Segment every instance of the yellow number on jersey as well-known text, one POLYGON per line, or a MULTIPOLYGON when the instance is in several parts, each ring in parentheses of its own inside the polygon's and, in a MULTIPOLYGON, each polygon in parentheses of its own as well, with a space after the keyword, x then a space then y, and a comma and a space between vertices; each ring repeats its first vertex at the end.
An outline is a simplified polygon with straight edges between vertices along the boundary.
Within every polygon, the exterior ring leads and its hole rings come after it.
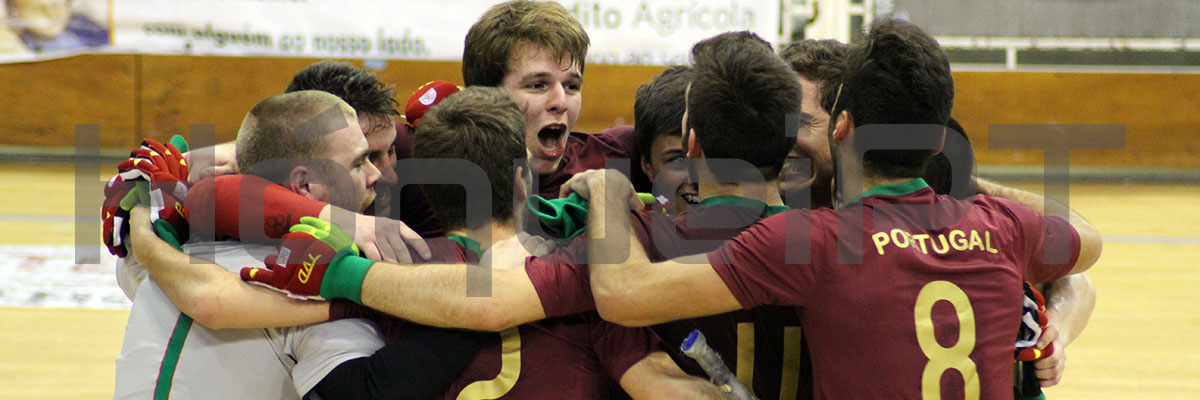
POLYGON ((501 332, 501 369, 497 376, 491 380, 474 382, 465 387, 456 398, 459 400, 482 400, 495 399, 503 396, 515 386, 521 370, 521 342, 518 327, 512 327, 501 332))
POLYGON ((963 376, 964 384, 965 400, 980 399, 980 384, 976 366, 969 356, 974 348, 976 340, 974 313, 968 297, 959 287, 949 281, 934 281, 924 286, 918 295, 914 311, 917 338, 921 350, 929 360, 924 369, 922 377, 922 399, 927 400, 941 400, 941 377, 947 369, 955 369, 963 376), (954 307, 959 323, 959 337, 954 346, 947 348, 940 345, 935 336, 932 315, 934 303, 945 300, 954 307))
MULTIPOLYGON (((783 370, 781 376, 780 399, 794 399, 799 391, 798 384, 800 374, 802 346, 802 329, 798 326, 784 326, 784 345, 783 370)), ((753 392, 755 340, 755 324, 750 322, 742 322, 737 324, 737 350, 736 373, 737 377, 749 391, 753 392)))

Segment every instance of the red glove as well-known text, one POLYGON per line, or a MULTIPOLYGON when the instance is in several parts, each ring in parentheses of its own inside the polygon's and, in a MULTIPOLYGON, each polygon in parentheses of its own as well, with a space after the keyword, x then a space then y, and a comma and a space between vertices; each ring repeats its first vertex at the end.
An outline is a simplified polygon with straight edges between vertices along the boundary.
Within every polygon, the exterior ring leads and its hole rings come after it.
POLYGON ((151 222, 168 234, 174 236, 175 243, 185 242, 189 234, 187 209, 183 202, 187 194, 187 180, 188 169, 182 153, 173 145, 169 144, 164 145, 152 139, 145 139, 140 148, 132 153, 130 159, 119 165, 119 176, 127 181, 144 180, 149 183, 149 189, 144 193, 139 193, 139 202, 151 208, 151 222), (165 219, 166 225, 156 222, 165 219))
POLYGON ((127 249, 122 239, 129 233, 129 210, 137 201, 136 194, 130 195, 134 186, 133 182, 126 181, 118 175, 114 175, 108 182, 104 189, 105 198, 102 208, 101 216, 103 221, 102 228, 102 241, 111 254, 124 258, 127 254, 127 249))
POLYGON ((328 222, 313 217, 303 217, 300 223, 292 227, 290 233, 286 234, 278 255, 268 256, 265 261, 266 269, 244 268, 240 272, 243 280, 287 293, 289 297, 301 299, 314 299, 345 298, 361 303, 361 285, 367 271, 374 262, 358 256, 358 249, 350 237, 328 222))

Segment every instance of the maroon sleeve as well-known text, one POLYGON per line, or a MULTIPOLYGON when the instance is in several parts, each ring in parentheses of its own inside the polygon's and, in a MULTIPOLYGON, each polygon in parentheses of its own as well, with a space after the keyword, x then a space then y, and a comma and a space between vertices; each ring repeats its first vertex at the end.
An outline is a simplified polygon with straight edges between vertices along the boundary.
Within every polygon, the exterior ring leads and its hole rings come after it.
MULTIPOLYGON (((821 249, 824 244, 819 242, 819 237, 813 237, 811 230, 797 228, 810 226, 808 210, 797 210, 771 216, 753 225, 717 249, 707 253, 709 262, 731 292, 744 308, 749 309, 765 305, 780 305, 803 306, 807 303, 807 294, 811 292, 817 275, 811 264, 789 264, 785 262, 786 247, 810 243, 808 238, 812 237, 811 248, 815 250, 821 249), (797 229, 787 229, 789 225, 797 229)), ((818 254, 811 254, 814 260, 818 254)))
POLYGON ((201 234, 215 234, 216 238, 228 237, 256 243, 266 238, 280 238, 303 216, 317 217, 327 203, 309 199, 260 177, 249 175, 224 175, 213 178, 207 178, 199 182, 191 189, 185 203, 190 208, 189 224, 201 234), (243 227, 239 225, 242 220, 251 221, 261 221, 261 231, 256 231, 253 225, 243 227))
POLYGON ((547 318, 559 317, 594 310, 595 305, 590 288, 590 281, 587 265, 583 265, 571 263, 556 263, 536 257, 531 257, 526 260, 525 269, 537 292, 547 318))
POLYGON ((633 328, 625 327, 604 321, 594 312, 589 312, 586 316, 590 324, 589 328, 594 351, 610 377, 615 381, 619 381, 628 369, 655 351, 661 351, 661 340, 648 328, 633 328))
POLYGON ((1065 219, 1054 216, 1046 217, 1019 203, 1006 201, 1010 213, 1014 218, 1023 240, 1025 252, 1029 257, 1024 273, 1024 279, 1036 283, 1054 281, 1068 274, 1078 260, 1081 245, 1079 233, 1065 219), (1061 252, 1057 254, 1051 253, 1051 259, 1046 258, 1047 252, 1061 252), (1061 258, 1064 252, 1067 259, 1061 258))

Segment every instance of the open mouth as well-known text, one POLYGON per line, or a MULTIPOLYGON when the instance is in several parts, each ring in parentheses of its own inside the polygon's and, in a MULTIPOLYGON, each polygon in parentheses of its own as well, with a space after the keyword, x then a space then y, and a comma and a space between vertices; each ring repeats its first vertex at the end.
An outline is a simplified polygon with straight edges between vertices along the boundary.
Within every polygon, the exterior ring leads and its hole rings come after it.
POLYGON ((552 124, 542 128, 537 135, 540 151, 547 157, 554 158, 561 156, 565 148, 565 141, 567 130, 565 124, 552 124))
POLYGON ((678 197, 687 203, 691 205, 695 205, 699 204, 699 196, 694 184, 683 184, 677 191, 677 197, 678 197))

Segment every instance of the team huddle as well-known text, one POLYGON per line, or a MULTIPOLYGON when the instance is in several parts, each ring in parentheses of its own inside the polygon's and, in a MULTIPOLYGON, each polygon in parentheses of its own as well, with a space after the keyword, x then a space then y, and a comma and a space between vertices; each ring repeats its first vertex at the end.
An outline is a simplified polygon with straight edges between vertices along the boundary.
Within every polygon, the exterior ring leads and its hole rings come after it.
POLYGON ((341 62, 321 61, 297 73, 283 93, 264 99, 247 112, 234 142, 190 150, 183 140, 143 142, 105 188, 104 242, 120 259, 117 279, 133 303, 118 363, 115 398, 248 399, 560 399, 656 398, 767 399, 967 399, 1034 398, 1062 378, 1066 346, 1083 331, 1094 304, 1094 289, 1084 273, 1100 257, 1101 239, 1092 224, 1057 202, 973 176, 965 132, 950 116, 955 92, 948 60, 934 39, 916 26, 899 20, 875 21, 856 43, 806 40, 779 49, 751 32, 726 32, 693 44, 689 65, 669 68, 637 90, 633 124, 590 134, 573 131, 581 106, 589 38, 578 21, 556 2, 513 0, 490 7, 468 31, 462 60, 464 89, 439 80, 423 85, 402 106, 372 73, 341 62), (718 357, 695 357, 695 345, 718 357))

